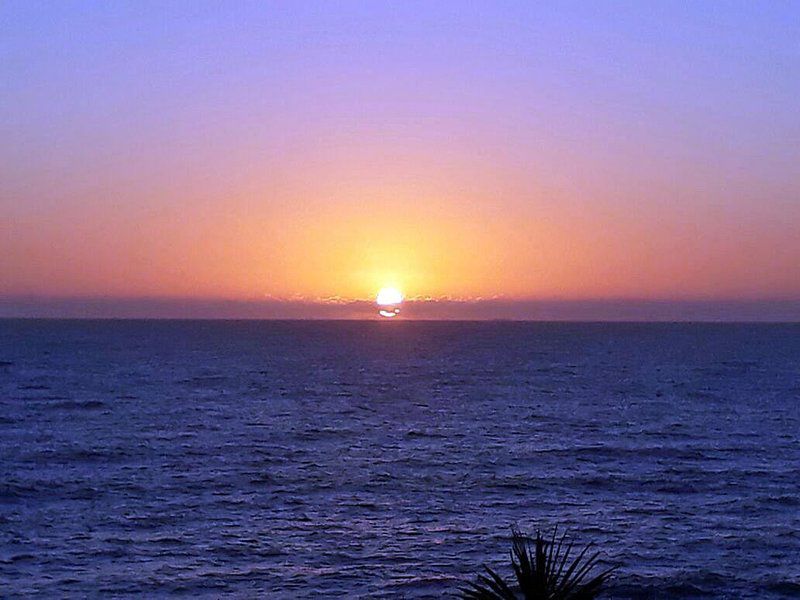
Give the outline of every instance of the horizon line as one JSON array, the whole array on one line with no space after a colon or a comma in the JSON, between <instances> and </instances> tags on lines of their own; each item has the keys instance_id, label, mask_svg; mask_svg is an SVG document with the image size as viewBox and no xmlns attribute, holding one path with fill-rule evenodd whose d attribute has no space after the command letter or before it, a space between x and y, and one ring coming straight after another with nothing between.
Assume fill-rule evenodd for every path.
<instances>
[{"instance_id":1,"label":"horizon line","mask_svg":"<svg viewBox=\"0 0 800 600\"><path fill-rule=\"evenodd\" d=\"M406 300L402 307L402 320L431 321L599 322L766 322L785 323L800 322L800 298L664 299L599 298L589 299L524 299L495 298L478 300ZM0 297L0 318L116 320L220 320L351 321L379 319L374 302L363 300L343 302L317 302L305 300L183 298L169 297L113 297L109 296L55 297L14 295Z\"/></svg>"},{"instance_id":2,"label":"horizon line","mask_svg":"<svg viewBox=\"0 0 800 600\"><path fill-rule=\"evenodd\" d=\"M0 321L72 321L95 322L251 322L314 323L380 323L384 322L401 323L520 323L543 324L634 324L737 325L800 325L800 318L793 320L773 320L767 319L755 320L716 320L708 319L704 320L630 319L546 319L524 318L409 318L391 319L352 317L332 318L322 317L201 317L133 317L85 316L64 317L54 316L0 316Z\"/></svg>"}]
</instances>

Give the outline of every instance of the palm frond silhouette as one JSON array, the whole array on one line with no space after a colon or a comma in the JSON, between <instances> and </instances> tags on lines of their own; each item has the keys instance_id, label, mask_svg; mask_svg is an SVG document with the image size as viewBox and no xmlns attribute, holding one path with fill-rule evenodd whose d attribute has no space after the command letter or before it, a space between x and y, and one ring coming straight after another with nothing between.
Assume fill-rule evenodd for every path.
<instances>
[{"instance_id":1,"label":"palm frond silhouette","mask_svg":"<svg viewBox=\"0 0 800 600\"><path fill-rule=\"evenodd\" d=\"M475 582L468 582L460 591L462 600L590 600L595 599L614 568L609 568L591 576L591 572L598 566L600 553L589 553L593 545L588 545L573 555L574 544L567 540L566 533L558 539L556 529L548 541L538 530L534 540L512 528L511 562L516 581L513 587L489 567L484 567L487 574L480 574Z\"/></svg>"}]
</instances>

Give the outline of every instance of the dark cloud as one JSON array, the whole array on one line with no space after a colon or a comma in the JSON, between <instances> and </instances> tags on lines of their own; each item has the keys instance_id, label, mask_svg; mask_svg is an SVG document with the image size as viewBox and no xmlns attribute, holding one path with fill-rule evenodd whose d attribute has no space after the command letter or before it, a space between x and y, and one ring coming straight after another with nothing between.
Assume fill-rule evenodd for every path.
<instances>
[{"instance_id":1,"label":"dark cloud","mask_svg":"<svg viewBox=\"0 0 800 600\"><path fill-rule=\"evenodd\" d=\"M403 307L402 317L412 319L457 320L496 320L639 321L800 321L800 299L728 300L642 300L620 299L592 300L522 300L489 299L475 301L453 300L407 301ZM0 317L45 318L165 318L190 319L378 319L376 306L372 302L362 301L319 302L295 300L240 300L161 298L58 298L9 296L0 298Z\"/></svg>"}]
</instances>

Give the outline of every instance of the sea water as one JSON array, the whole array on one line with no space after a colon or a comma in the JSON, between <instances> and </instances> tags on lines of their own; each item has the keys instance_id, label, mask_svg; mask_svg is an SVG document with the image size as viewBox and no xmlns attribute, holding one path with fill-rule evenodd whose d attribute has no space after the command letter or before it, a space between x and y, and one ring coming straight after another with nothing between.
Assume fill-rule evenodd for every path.
<instances>
[{"instance_id":1,"label":"sea water","mask_svg":"<svg viewBox=\"0 0 800 600\"><path fill-rule=\"evenodd\" d=\"M607 563L619 566L607 592L613 598L779 598L800 596L800 326L727 324L586 324L490 322L26 321L0 320L0 597L232 596L250 598L449 598L486 563L508 575L509 528L565 530L579 543L594 543Z\"/></svg>"}]
</instances>

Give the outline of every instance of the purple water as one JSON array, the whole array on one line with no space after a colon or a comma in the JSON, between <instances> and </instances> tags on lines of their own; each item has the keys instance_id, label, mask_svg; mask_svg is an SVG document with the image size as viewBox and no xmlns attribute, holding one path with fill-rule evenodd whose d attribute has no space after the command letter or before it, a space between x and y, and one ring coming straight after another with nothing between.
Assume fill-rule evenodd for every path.
<instances>
[{"instance_id":1,"label":"purple water","mask_svg":"<svg viewBox=\"0 0 800 600\"><path fill-rule=\"evenodd\" d=\"M277 598L438 598L450 595L486 561L506 573L509 528L566 527L578 541L598 543L609 562L621 566L608 591L613 598L780 598L800 596L800 325L597 324L366 322L270 322L18 321L0 321L0 597L221 596Z\"/></svg>"}]
</instances>

